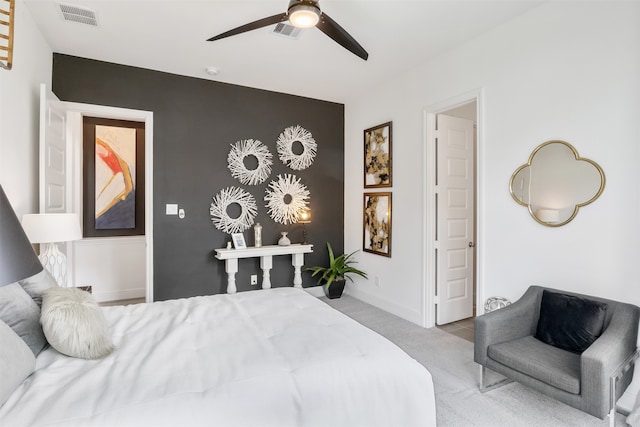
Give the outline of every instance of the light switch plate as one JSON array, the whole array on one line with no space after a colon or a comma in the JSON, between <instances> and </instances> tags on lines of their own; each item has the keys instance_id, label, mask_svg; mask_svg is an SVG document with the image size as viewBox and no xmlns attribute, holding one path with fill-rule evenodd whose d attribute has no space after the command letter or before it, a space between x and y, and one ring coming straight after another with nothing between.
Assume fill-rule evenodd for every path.
<instances>
[{"instance_id":1,"label":"light switch plate","mask_svg":"<svg viewBox=\"0 0 640 427\"><path fill-rule=\"evenodd\" d=\"M178 215L178 204L166 204L166 215Z\"/></svg>"}]
</instances>

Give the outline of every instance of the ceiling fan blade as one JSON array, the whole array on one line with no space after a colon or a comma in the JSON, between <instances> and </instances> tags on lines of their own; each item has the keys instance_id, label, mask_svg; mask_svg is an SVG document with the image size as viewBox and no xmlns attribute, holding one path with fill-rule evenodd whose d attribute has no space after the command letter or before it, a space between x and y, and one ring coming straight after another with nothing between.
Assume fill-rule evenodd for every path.
<instances>
[{"instance_id":1,"label":"ceiling fan blade","mask_svg":"<svg viewBox=\"0 0 640 427\"><path fill-rule=\"evenodd\" d=\"M368 58L368 54L364 48L345 30L336 22L323 12L316 26L319 29L339 44L359 57L366 61Z\"/></svg>"},{"instance_id":2,"label":"ceiling fan blade","mask_svg":"<svg viewBox=\"0 0 640 427\"><path fill-rule=\"evenodd\" d=\"M285 21L289 18L286 13L280 13L282 14L275 15L252 22L233 29L220 34L210 38L206 41L213 41L236 35L270 25Z\"/></svg>"}]
</instances>

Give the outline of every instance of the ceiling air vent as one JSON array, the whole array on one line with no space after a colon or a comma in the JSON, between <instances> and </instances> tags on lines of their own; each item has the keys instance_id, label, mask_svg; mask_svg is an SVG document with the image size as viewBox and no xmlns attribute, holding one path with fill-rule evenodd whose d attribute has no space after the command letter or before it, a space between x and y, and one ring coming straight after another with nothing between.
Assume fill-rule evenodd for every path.
<instances>
[{"instance_id":1,"label":"ceiling air vent","mask_svg":"<svg viewBox=\"0 0 640 427\"><path fill-rule=\"evenodd\" d=\"M275 34L292 39L298 39L302 33L302 29L288 24L284 22L279 22L281 23L276 24L272 32L274 34Z\"/></svg>"},{"instance_id":2,"label":"ceiling air vent","mask_svg":"<svg viewBox=\"0 0 640 427\"><path fill-rule=\"evenodd\" d=\"M59 4L60 9L64 19L67 21L70 21L84 24L98 27L96 12L90 9L85 8L73 5L63 4Z\"/></svg>"}]
</instances>

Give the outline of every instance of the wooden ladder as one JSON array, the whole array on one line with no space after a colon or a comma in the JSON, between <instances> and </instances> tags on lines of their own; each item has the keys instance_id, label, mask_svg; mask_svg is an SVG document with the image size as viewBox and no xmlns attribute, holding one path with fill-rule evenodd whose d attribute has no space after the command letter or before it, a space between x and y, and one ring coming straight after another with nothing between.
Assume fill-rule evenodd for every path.
<instances>
[{"instance_id":1,"label":"wooden ladder","mask_svg":"<svg viewBox=\"0 0 640 427\"><path fill-rule=\"evenodd\" d=\"M13 51L14 16L14 11L15 5L14 0L2 0L0 7L0 67L9 70L12 68Z\"/></svg>"}]
</instances>

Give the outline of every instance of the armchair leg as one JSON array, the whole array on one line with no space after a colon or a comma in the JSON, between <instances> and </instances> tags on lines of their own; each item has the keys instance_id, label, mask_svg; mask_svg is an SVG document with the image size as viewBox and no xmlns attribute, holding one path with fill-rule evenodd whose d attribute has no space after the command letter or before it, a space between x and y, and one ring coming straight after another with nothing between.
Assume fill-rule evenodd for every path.
<instances>
[{"instance_id":1,"label":"armchair leg","mask_svg":"<svg viewBox=\"0 0 640 427\"><path fill-rule=\"evenodd\" d=\"M486 372L487 368L483 365L479 365L480 369L479 372L480 376L479 385L479 389L482 394L489 391L500 387L509 383L514 381L508 378L504 378L493 383L489 384L485 384L486 378Z\"/></svg>"},{"instance_id":2,"label":"armchair leg","mask_svg":"<svg viewBox=\"0 0 640 427\"><path fill-rule=\"evenodd\" d=\"M609 427L615 427L615 418L617 410L616 409L616 394L617 376L613 374L610 378L610 409L608 417L609 417Z\"/></svg>"},{"instance_id":3,"label":"armchair leg","mask_svg":"<svg viewBox=\"0 0 640 427\"><path fill-rule=\"evenodd\" d=\"M610 401L609 422L610 427L615 427L615 418L617 410L617 381L621 379L625 373L629 371L640 357L640 349L636 349L636 351L629 356L613 373L610 378Z\"/></svg>"}]
</instances>

